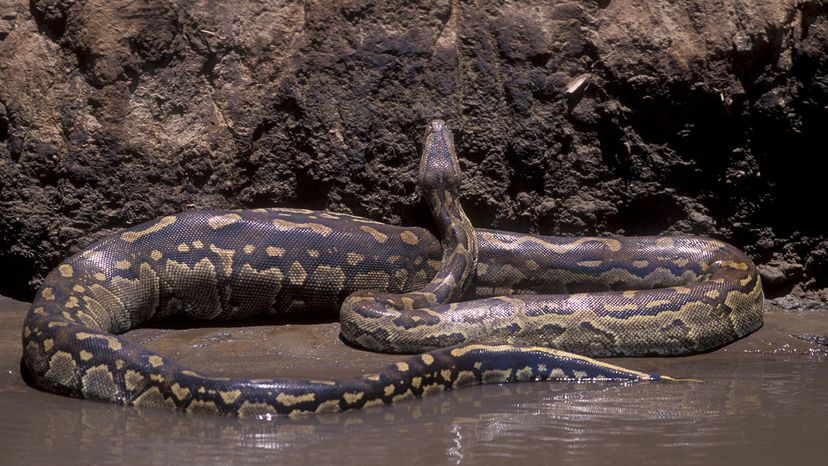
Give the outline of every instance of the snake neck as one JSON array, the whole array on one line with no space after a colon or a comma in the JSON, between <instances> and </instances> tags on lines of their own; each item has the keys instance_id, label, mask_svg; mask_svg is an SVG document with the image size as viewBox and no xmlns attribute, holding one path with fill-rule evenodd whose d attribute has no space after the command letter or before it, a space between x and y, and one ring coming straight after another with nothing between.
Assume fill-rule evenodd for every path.
<instances>
[{"instance_id":1,"label":"snake neck","mask_svg":"<svg viewBox=\"0 0 828 466\"><path fill-rule=\"evenodd\" d=\"M428 304L442 304L458 300L467 289L475 273L478 257L478 251L474 229L463 210L459 200L462 177L451 132L442 120L434 120L427 129L420 167L420 186L423 196L427 200L440 234L443 253L442 266L430 283L421 290L424 295L432 298Z\"/></svg>"},{"instance_id":2,"label":"snake neck","mask_svg":"<svg viewBox=\"0 0 828 466\"><path fill-rule=\"evenodd\" d=\"M461 174L451 132L442 120L434 120L427 129L420 166L420 189L424 200L428 203L439 231L442 250L441 265L432 280L421 289L405 294L378 293L373 291L357 292L348 297L341 306L342 321L346 323L351 315L373 316L398 314L405 311L454 302L460 299L471 283L477 267L478 249L474 229L463 210L459 200ZM345 323L342 330L348 339L348 327Z\"/></svg>"}]
</instances>

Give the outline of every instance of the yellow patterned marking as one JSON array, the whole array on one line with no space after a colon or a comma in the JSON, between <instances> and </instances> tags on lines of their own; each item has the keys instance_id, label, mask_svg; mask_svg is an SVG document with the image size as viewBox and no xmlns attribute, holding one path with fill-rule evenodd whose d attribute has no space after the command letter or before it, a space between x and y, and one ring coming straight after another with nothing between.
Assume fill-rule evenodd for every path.
<instances>
[{"instance_id":1,"label":"yellow patterned marking","mask_svg":"<svg viewBox=\"0 0 828 466\"><path fill-rule=\"evenodd\" d=\"M405 362L397 362L396 365L397 369L401 372L407 372L409 369L409 365Z\"/></svg>"},{"instance_id":2,"label":"yellow patterned marking","mask_svg":"<svg viewBox=\"0 0 828 466\"><path fill-rule=\"evenodd\" d=\"M533 371L531 367L527 366L525 368L519 369L515 372L516 377L518 381L525 382L531 380L533 376Z\"/></svg>"},{"instance_id":3,"label":"yellow patterned marking","mask_svg":"<svg viewBox=\"0 0 828 466\"><path fill-rule=\"evenodd\" d=\"M159 231L176 222L176 216L167 216L160 219L158 222L143 230L126 232L121 235L121 239L131 243L142 237Z\"/></svg>"},{"instance_id":4,"label":"yellow patterned marking","mask_svg":"<svg viewBox=\"0 0 828 466\"><path fill-rule=\"evenodd\" d=\"M150 374L150 379L156 382L160 383L164 383L165 379L164 376L163 376L159 374Z\"/></svg>"},{"instance_id":5,"label":"yellow patterned marking","mask_svg":"<svg viewBox=\"0 0 828 466\"><path fill-rule=\"evenodd\" d=\"M726 267L732 268L738 270L747 270L749 266L745 263L726 260L727 261L722 261L720 262L721 266Z\"/></svg>"},{"instance_id":6,"label":"yellow patterned marking","mask_svg":"<svg viewBox=\"0 0 828 466\"><path fill-rule=\"evenodd\" d=\"M579 266L588 267L597 267L599 266L604 262L596 260L592 260L594 261L581 261L577 263Z\"/></svg>"},{"instance_id":7,"label":"yellow patterned marking","mask_svg":"<svg viewBox=\"0 0 828 466\"><path fill-rule=\"evenodd\" d=\"M304 283L307 277L306 271L298 261L294 261L288 271L288 277L290 281L293 285L300 285Z\"/></svg>"},{"instance_id":8,"label":"yellow patterned marking","mask_svg":"<svg viewBox=\"0 0 828 466\"><path fill-rule=\"evenodd\" d=\"M452 371L449 369L445 369L440 371L440 375L445 381L451 380L452 375Z\"/></svg>"},{"instance_id":9,"label":"yellow patterned marking","mask_svg":"<svg viewBox=\"0 0 828 466\"><path fill-rule=\"evenodd\" d=\"M87 370L82 379L82 386L84 395L88 398L114 401L118 389L115 384L113 375L106 365L102 364Z\"/></svg>"},{"instance_id":10,"label":"yellow patterned marking","mask_svg":"<svg viewBox=\"0 0 828 466\"><path fill-rule=\"evenodd\" d=\"M261 416L273 415L277 413L274 407L266 403L258 403L247 401L241 405L238 411L239 418L257 418Z\"/></svg>"},{"instance_id":11,"label":"yellow patterned marking","mask_svg":"<svg viewBox=\"0 0 828 466\"><path fill-rule=\"evenodd\" d=\"M55 296L53 292L52 288L48 287L42 289L41 294L44 299L50 301L55 299Z\"/></svg>"},{"instance_id":12,"label":"yellow patterned marking","mask_svg":"<svg viewBox=\"0 0 828 466\"><path fill-rule=\"evenodd\" d=\"M510 251L521 248L528 243L536 244L551 252L560 254L568 252L576 248L585 243L594 242L600 243L606 246L611 252L618 252L621 248L621 242L617 240L608 238L592 237L582 237L564 244L554 244L533 236L522 236L513 241L504 241L498 238L495 234L488 232L481 232L480 237L485 241L496 245L503 249Z\"/></svg>"},{"instance_id":13,"label":"yellow patterned marking","mask_svg":"<svg viewBox=\"0 0 828 466\"><path fill-rule=\"evenodd\" d=\"M424 386L422 396L428 396L445 391L445 387L443 385L434 383L436 384L432 384Z\"/></svg>"},{"instance_id":14,"label":"yellow patterned marking","mask_svg":"<svg viewBox=\"0 0 828 466\"><path fill-rule=\"evenodd\" d=\"M44 350L47 352L51 351L51 350L54 345L54 340L52 339L47 339L43 341Z\"/></svg>"},{"instance_id":15,"label":"yellow patterned marking","mask_svg":"<svg viewBox=\"0 0 828 466\"><path fill-rule=\"evenodd\" d=\"M676 259L673 261L675 265L679 266L677 267L683 267L685 266L690 262L686 259L680 258L682 259Z\"/></svg>"},{"instance_id":16,"label":"yellow patterned marking","mask_svg":"<svg viewBox=\"0 0 828 466\"><path fill-rule=\"evenodd\" d=\"M675 243L672 237L661 237L656 240L656 246L664 248L670 248L674 247Z\"/></svg>"},{"instance_id":17,"label":"yellow patterned marking","mask_svg":"<svg viewBox=\"0 0 828 466\"><path fill-rule=\"evenodd\" d=\"M645 305L645 308L649 309L660 306L668 304L669 304L673 301L667 300L655 300L650 302Z\"/></svg>"},{"instance_id":18,"label":"yellow patterned marking","mask_svg":"<svg viewBox=\"0 0 828 466\"><path fill-rule=\"evenodd\" d=\"M392 398L392 402L396 403L402 401L409 400L415 398L413 392L409 389L404 392L395 396Z\"/></svg>"},{"instance_id":19,"label":"yellow patterned marking","mask_svg":"<svg viewBox=\"0 0 828 466\"><path fill-rule=\"evenodd\" d=\"M125 270L130 268L132 264L129 261L125 260L120 260L115 263L115 268L121 270Z\"/></svg>"},{"instance_id":20,"label":"yellow patterned marking","mask_svg":"<svg viewBox=\"0 0 828 466\"><path fill-rule=\"evenodd\" d=\"M413 377L411 383L411 385L415 388L419 388L422 382L422 377Z\"/></svg>"},{"instance_id":21,"label":"yellow patterned marking","mask_svg":"<svg viewBox=\"0 0 828 466\"><path fill-rule=\"evenodd\" d=\"M419 241L419 237L414 233L407 230L400 233L400 237L403 242L410 245L416 245Z\"/></svg>"},{"instance_id":22,"label":"yellow patterned marking","mask_svg":"<svg viewBox=\"0 0 828 466\"><path fill-rule=\"evenodd\" d=\"M364 256L360 254L352 252L350 252L346 254L346 259L349 264L349 265L353 266L360 262L364 259Z\"/></svg>"},{"instance_id":23,"label":"yellow patterned marking","mask_svg":"<svg viewBox=\"0 0 828 466\"><path fill-rule=\"evenodd\" d=\"M106 341L109 348L114 351L118 351L121 350L122 346L120 342L116 337L112 335L98 334L92 334L84 332L79 332L75 335L78 340L97 339Z\"/></svg>"},{"instance_id":24,"label":"yellow patterned marking","mask_svg":"<svg viewBox=\"0 0 828 466\"><path fill-rule=\"evenodd\" d=\"M503 383L508 381L512 374L512 369L507 369L503 370L491 369L482 372L481 376L483 383Z\"/></svg>"},{"instance_id":25,"label":"yellow patterned marking","mask_svg":"<svg viewBox=\"0 0 828 466\"><path fill-rule=\"evenodd\" d=\"M53 321L48 323L48 327L50 328L57 327L64 327L68 326L68 323L67 322L59 321Z\"/></svg>"},{"instance_id":26,"label":"yellow patterned marking","mask_svg":"<svg viewBox=\"0 0 828 466\"><path fill-rule=\"evenodd\" d=\"M632 261L632 265L637 268L644 268L648 266L649 264L649 262L645 260L635 260L637 261Z\"/></svg>"},{"instance_id":27,"label":"yellow patterned marking","mask_svg":"<svg viewBox=\"0 0 828 466\"><path fill-rule=\"evenodd\" d=\"M359 391L361 392L347 392L342 395L347 404L352 405L356 403L363 398L365 392Z\"/></svg>"},{"instance_id":28,"label":"yellow patterned marking","mask_svg":"<svg viewBox=\"0 0 828 466\"><path fill-rule=\"evenodd\" d=\"M133 391L137 390L143 386L144 378L142 374L137 371L131 370L127 370L125 374L125 385L128 391Z\"/></svg>"},{"instance_id":29,"label":"yellow patterned marking","mask_svg":"<svg viewBox=\"0 0 828 466\"><path fill-rule=\"evenodd\" d=\"M359 229L369 234L379 243L384 244L388 239L387 235L371 227L362 225Z\"/></svg>"},{"instance_id":30,"label":"yellow patterned marking","mask_svg":"<svg viewBox=\"0 0 828 466\"><path fill-rule=\"evenodd\" d=\"M395 390L395 386L392 384L388 384L384 389L384 395L387 397L393 394Z\"/></svg>"},{"instance_id":31,"label":"yellow patterned marking","mask_svg":"<svg viewBox=\"0 0 828 466\"><path fill-rule=\"evenodd\" d=\"M238 222L241 218L238 214L232 213L212 217L208 220L208 224L214 229L219 229Z\"/></svg>"},{"instance_id":32,"label":"yellow patterned marking","mask_svg":"<svg viewBox=\"0 0 828 466\"><path fill-rule=\"evenodd\" d=\"M709 298L714 299L718 298L720 296L720 292L717 290L711 290L707 292L706 291L705 296Z\"/></svg>"},{"instance_id":33,"label":"yellow patterned marking","mask_svg":"<svg viewBox=\"0 0 828 466\"><path fill-rule=\"evenodd\" d=\"M81 350L79 353L81 360L85 361L89 361L93 356L94 355L90 352L85 350Z\"/></svg>"},{"instance_id":34,"label":"yellow patterned marking","mask_svg":"<svg viewBox=\"0 0 828 466\"><path fill-rule=\"evenodd\" d=\"M612 312L621 312L625 311L638 309L638 305L630 303L630 304L617 305L609 304L604 305L605 310Z\"/></svg>"},{"instance_id":35,"label":"yellow patterned marking","mask_svg":"<svg viewBox=\"0 0 828 466\"><path fill-rule=\"evenodd\" d=\"M428 354L422 354L421 357L422 361L426 364L429 365L433 363L434 361L434 357Z\"/></svg>"},{"instance_id":36,"label":"yellow patterned marking","mask_svg":"<svg viewBox=\"0 0 828 466\"><path fill-rule=\"evenodd\" d=\"M106 279L106 275L100 272L96 272L94 275L94 278L100 281L102 281Z\"/></svg>"},{"instance_id":37,"label":"yellow patterned marking","mask_svg":"<svg viewBox=\"0 0 828 466\"><path fill-rule=\"evenodd\" d=\"M367 408L375 406L380 406L385 404L383 400L384 399L378 398L376 399L368 400L364 403L363 408Z\"/></svg>"},{"instance_id":38,"label":"yellow patterned marking","mask_svg":"<svg viewBox=\"0 0 828 466\"><path fill-rule=\"evenodd\" d=\"M74 296L70 296L66 303L65 303L64 307L70 309L76 308L79 305L78 298ZM71 317L67 317L67 318L71 320Z\"/></svg>"},{"instance_id":39,"label":"yellow patterned marking","mask_svg":"<svg viewBox=\"0 0 828 466\"><path fill-rule=\"evenodd\" d=\"M636 290L627 290L622 293L623 298L624 297L629 298L633 298L636 294Z\"/></svg>"},{"instance_id":40,"label":"yellow patterned marking","mask_svg":"<svg viewBox=\"0 0 828 466\"><path fill-rule=\"evenodd\" d=\"M219 394L225 404L231 404L235 402L241 395L241 391L237 389L230 391L219 391Z\"/></svg>"},{"instance_id":41,"label":"yellow patterned marking","mask_svg":"<svg viewBox=\"0 0 828 466\"><path fill-rule=\"evenodd\" d=\"M47 379L59 382L68 386L77 386L77 364L70 353L62 351L57 351L49 360L49 369L45 375Z\"/></svg>"},{"instance_id":42,"label":"yellow patterned marking","mask_svg":"<svg viewBox=\"0 0 828 466\"><path fill-rule=\"evenodd\" d=\"M266 248L266 252L268 256L275 257L279 257L283 256L285 252L285 248L273 247L272 246Z\"/></svg>"},{"instance_id":43,"label":"yellow patterned marking","mask_svg":"<svg viewBox=\"0 0 828 466\"><path fill-rule=\"evenodd\" d=\"M251 244L246 244L242 249L244 253L249 254L253 253L255 250L255 246Z\"/></svg>"},{"instance_id":44,"label":"yellow patterned marking","mask_svg":"<svg viewBox=\"0 0 828 466\"><path fill-rule=\"evenodd\" d=\"M77 284L73 286L72 290L77 293L82 293L86 291L85 287L81 285Z\"/></svg>"},{"instance_id":45,"label":"yellow patterned marking","mask_svg":"<svg viewBox=\"0 0 828 466\"><path fill-rule=\"evenodd\" d=\"M333 231L330 227L317 223L297 223L291 222L281 219L274 219L272 222L275 227L280 230L308 229L325 237L329 236Z\"/></svg>"},{"instance_id":46,"label":"yellow patterned marking","mask_svg":"<svg viewBox=\"0 0 828 466\"><path fill-rule=\"evenodd\" d=\"M191 414L218 414L219 412L218 408L215 403L211 401L194 400L190 402L187 408L187 412Z\"/></svg>"},{"instance_id":47,"label":"yellow patterned marking","mask_svg":"<svg viewBox=\"0 0 828 466\"><path fill-rule=\"evenodd\" d=\"M178 400L183 400L188 397L190 393L190 389L186 387L183 387L177 383L175 383L170 387L173 394Z\"/></svg>"},{"instance_id":48,"label":"yellow patterned marking","mask_svg":"<svg viewBox=\"0 0 828 466\"><path fill-rule=\"evenodd\" d=\"M156 261L160 260L163 256L163 254L161 251L157 250L153 250L150 255L151 259L152 259Z\"/></svg>"},{"instance_id":49,"label":"yellow patterned marking","mask_svg":"<svg viewBox=\"0 0 828 466\"><path fill-rule=\"evenodd\" d=\"M140 395L134 402L135 406L144 407L159 408L163 407L172 408L175 406L173 401L171 399L164 397L159 388L160 387L151 387Z\"/></svg>"},{"instance_id":50,"label":"yellow patterned marking","mask_svg":"<svg viewBox=\"0 0 828 466\"><path fill-rule=\"evenodd\" d=\"M550 373L550 377L556 379L562 379L566 378L566 376L563 370L559 368L554 368Z\"/></svg>"},{"instance_id":51,"label":"yellow patterned marking","mask_svg":"<svg viewBox=\"0 0 828 466\"><path fill-rule=\"evenodd\" d=\"M336 382L331 380L309 380L309 382L314 384L331 385L336 385Z\"/></svg>"},{"instance_id":52,"label":"yellow patterned marking","mask_svg":"<svg viewBox=\"0 0 828 466\"><path fill-rule=\"evenodd\" d=\"M235 251L231 249L224 249L217 246L212 243L209 247L210 250L218 256L220 261L223 266L223 271L224 275L229 277L232 273L232 268L233 258Z\"/></svg>"},{"instance_id":53,"label":"yellow patterned marking","mask_svg":"<svg viewBox=\"0 0 828 466\"><path fill-rule=\"evenodd\" d=\"M186 243L182 243L177 246L177 251L182 252L188 252L190 249L189 245L186 244Z\"/></svg>"},{"instance_id":54,"label":"yellow patterned marking","mask_svg":"<svg viewBox=\"0 0 828 466\"><path fill-rule=\"evenodd\" d=\"M315 411L317 413L333 413L341 411L341 408L338 400L332 399L333 400L328 400L319 404Z\"/></svg>"},{"instance_id":55,"label":"yellow patterned marking","mask_svg":"<svg viewBox=\"0 0 828 466\"><path fill-rule=\"evenodd\" d=\"M316 258L319 257L319 251L314 249L308 249L307 252L308 256Z\"/></svg>"},{"instance_id":56,"label":"yellow patterned marking","mask_svg":"<svg viewBox=\"0 0 828 466\"><path fill-rule=\"evenodd\" d=\"M193 248L197 249L201 249L204 247L204 243L198 240L191 242Z\"/></svg>"},{"instance_id":57,"label":"yellow patterned marking","mask_svg":"<svg viewBox=\"0 0 828 466\"><path fill-rule=\"evenodd\" d=\"M587 377L587 373L584 371L579 371L575 370L577 371L573 371L573 376L574 374L575 379L579 380Z\"/></svg>"},{"instance_id":58,"label":"yellow patterned marking","mask_svg":"<svg viewBox=\"0 0 828 466\"><path fill-rule=\"evenodd\" d=\"M162 366L163 364L163 359L160 357L156 355L152 355L148 357L148 361L150 365L156 368Z\"/></svg>"},{"instance_id":59,"label":"yellow patterned marking","mask_svg":"<svg viewBox=\"0 0 828 466\"><path fill-rule=\"evenodd\" d=\"M276 400L283 405L287 407L293 406L300 403L305 402L313 402L315 399L315 393L310 392L305 394L296 396L285 393L280 393L276 396Z\"/></svg>"},{"instance_id":60,"label":"yellow patterned marking","mask_svg":"<svg viewBox=\"0 0 828 466\"><path fill-rule=\"evenodd\" d=\"M368 374L363 376L366 379L372 381L378 381L380 380L380 376L377 374Z\"/></svg>"},{"instance_id":61,"label":"yellow patterned marking","mask_svg":"<svg viewBox=\"0 0 828 466\"><path fill-rule=\"evenodd\" d=\"M478 381L473 371L459 371L456 378L453 383L453 385L456 388L474 384Z\"/></svg>"},{"instance_id":62,"label":"yellow patterned marking","mask_svg":"<svg viewBox=\"0 0 828 466\"><path fill-rule=\"evenodd\" d=\"M58 267L58 270L62 277L66 278L70 278L73 276L74 270L72 266L68 264L63 264Z\"/></svg>"}]
</instances>

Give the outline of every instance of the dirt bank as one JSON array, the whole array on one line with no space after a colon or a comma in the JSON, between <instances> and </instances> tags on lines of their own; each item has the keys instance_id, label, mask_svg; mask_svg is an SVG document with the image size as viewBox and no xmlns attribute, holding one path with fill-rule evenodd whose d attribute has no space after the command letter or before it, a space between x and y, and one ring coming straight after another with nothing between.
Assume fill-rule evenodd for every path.
<instances>
[{"instance_id":1,"label":"dirt bank","mask_svg":"<svg viewBox=\"0 0 828 466\"><path fill-rule=\"evenodd\" d=\"M428 213L416 196L415 179L421 132L429 118L444 117L455 128L465 173L464 202L475 225L552 234L642 234L689 232L722 238L746 250L762 268L768 294L784 307L815 306L828 298L828 220L824 214L825 191L820 158L808 149L823 146L828 88L828 20L823 2L792 0L737 1L713 4L705 1L471 2L439 0L414 2L273 2L0 0L0 293L26 300L49 269L65 256L116 230L170 212L199 207L294 206L348 212L394 223L429 225Z\"/></svg>"}]
</instances>

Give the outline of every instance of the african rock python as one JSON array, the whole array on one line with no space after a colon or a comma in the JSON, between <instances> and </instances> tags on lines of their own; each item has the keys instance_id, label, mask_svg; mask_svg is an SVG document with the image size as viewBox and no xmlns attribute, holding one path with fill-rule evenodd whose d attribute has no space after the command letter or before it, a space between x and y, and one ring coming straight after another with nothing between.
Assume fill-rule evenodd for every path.
<instances>
[{"instance_id":1,"label":"african rock python","mask_svg":"<svg viewBox=\"0 0 828 466\"><path fill-rule=\"evenodd\" d=\"M59 265L43 282L23 326L24 365L37 387L70 396L134 405L247 416L347 410L388 403L471 384L537 380L597 378L652 380L658 377L592 360L585 356L646 355L679 355L709 350L746 335L761 326L763 295L760 280L751 260L731 246L715 240L689 236L573 238L538 236L472 228L458 201L460 174L451 133L440 120L427 129L420 171L421 192L432 209L442 240L419 228L401 228L343 214L287 209L185 212L142 224L95 244ZM228 380L200 374L117 335L151 319L176 314L204 320L238 319L293 310L328 310L340 305L343 337L353 343L376 351L422 353L377 372L349 380Z\"/></svg>"}]
</instances>

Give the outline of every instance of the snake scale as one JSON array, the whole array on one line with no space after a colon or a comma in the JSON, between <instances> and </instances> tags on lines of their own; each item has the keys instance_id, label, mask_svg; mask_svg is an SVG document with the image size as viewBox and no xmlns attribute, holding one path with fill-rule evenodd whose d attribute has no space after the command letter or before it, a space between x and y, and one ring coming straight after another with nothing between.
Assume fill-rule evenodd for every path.
<instances>
[{"instance_id":1,"label":"snake scale","mask_svg":"<svg viewBox=\"0 0 828 466\"><path fill-rule=\"evenodd\" d=\"M96 243L62 263L46 277L23 324L23 366L35 385L50 392L122 404L244 416L341 411L394 402L473 384L556 379L608 379L653 380L666 377L629 370L591 359L596 356L689 354L714 349L750 333L762 325L763 290L754 264L738 249L716 240L690 236L632 237L551 237L473 228L459 204L460 172L451 131L438 119L426 129L419 187L435 218L440 240L422 228L393 226L345 214L278 208L227 211L203 210L170 215L134 227ZM292 311L316 311L339 307L343 338L357 346L376 351L418 354L379 371L347 380L240 380L209 377L117 335L153 319L175 314L203 320L232 320Z\"/></svg>"}]
</instances>

